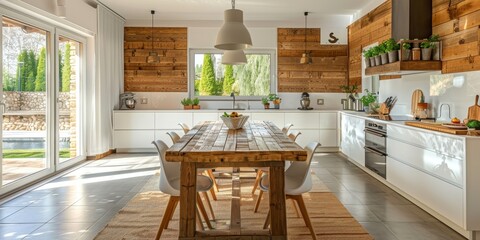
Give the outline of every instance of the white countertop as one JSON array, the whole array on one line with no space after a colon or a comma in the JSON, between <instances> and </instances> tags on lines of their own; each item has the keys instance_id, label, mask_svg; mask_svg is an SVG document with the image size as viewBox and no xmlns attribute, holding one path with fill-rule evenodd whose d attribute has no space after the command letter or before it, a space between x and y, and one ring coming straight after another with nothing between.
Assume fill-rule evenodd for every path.
<instances>
[{"instance_id":1,"label":"white countertop","mask_svg":"<svg viewBox=\"0 0 480 240\"><path fill-rule=\"evenodd\" d=\"M197 113L212 113L221 112L219 113L228 112L233 112L233 111L249 113L268 113L281 112L286 113L284 112L291 113L291 112L298 113L321 112L339 112L339 110L315 110L317 109L310 110L288 109L258 109L234 110L232 109L226 110L208 109L190 110L177 109L165 110L154 109L150 110L131 110L127 109L125 110L113 110L113 111L118 113L129 112L148 113L163 112L174 112Z\"/></svg>"}]
</instances>

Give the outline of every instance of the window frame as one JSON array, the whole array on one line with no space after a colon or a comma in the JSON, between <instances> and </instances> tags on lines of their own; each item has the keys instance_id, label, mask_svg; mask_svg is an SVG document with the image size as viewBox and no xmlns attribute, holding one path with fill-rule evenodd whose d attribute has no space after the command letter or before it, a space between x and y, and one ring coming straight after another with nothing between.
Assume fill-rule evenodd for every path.
<instances>
[{"instance_id":1,"label":"window frame","mask_svg":"<svg viewBox=\"0 0 480 240\"><path fill-rule=\"evenodd\" d=\"M191 98L199 97L198 98L203 101L220 101L231 100L231 96L195 96L194 88L195 80L195 54L222 54L224 51L212 48L190 48L188 54L189 52L188 61L188 96ZM274 93L277 94L277 66L276 49L244 49L245 54L266 54L270 55L270 93ZM236 100L261 100L263 96L236 96Z\"/></svg>"}]
</instances>

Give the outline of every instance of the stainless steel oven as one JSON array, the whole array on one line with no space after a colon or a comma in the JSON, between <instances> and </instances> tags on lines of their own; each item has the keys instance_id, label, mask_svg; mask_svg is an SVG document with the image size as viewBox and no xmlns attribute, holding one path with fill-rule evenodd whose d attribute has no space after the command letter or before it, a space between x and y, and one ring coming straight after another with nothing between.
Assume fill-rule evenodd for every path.
<instances>
[{"instance_id":1,"label":"stainless steel oven","mask_svg":"<svg viewBox=\"0 0 480 240\"><path fill-rule=\"evenodd\" d=\"M382 177L386 179L386 145L387 131L386 124L381 123L367 120L365 123L365 166Z\"/></svg>"}]
</instances>

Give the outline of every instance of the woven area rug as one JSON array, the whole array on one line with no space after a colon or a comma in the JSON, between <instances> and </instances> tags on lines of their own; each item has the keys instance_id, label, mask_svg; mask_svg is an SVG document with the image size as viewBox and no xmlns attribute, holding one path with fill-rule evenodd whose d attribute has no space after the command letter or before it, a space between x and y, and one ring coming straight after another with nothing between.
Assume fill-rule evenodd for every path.
<instances>
[{"instance_id":1,"label":"woven area rug","mask_svg":"<svg viewBox=\"0 0 480 240\"><path fill-rule=\"evenodd\" d=\"M141 239L154 239L163 215L169 196L158 191L159 174L150 179L144 187L107 225L97 236L96 240ZM360 240L373 239L368 233L349 213L339 201L318 178L312 174L312 178L314 182L312 191L303 195L313 225L318 239L334 240L353 239ZM268 209L268 194L264 194L258 213L253 213L254 204L259 192L252 196L253 174L242 174L241 187L242 196L241 205L242 229L249 230L261 229L265 220ZM216 221L212 223L216 229L228 229L231 209L231 179L225 178L217 179L221 188L217 195L218 201L211 200L216 216ZM288 239L311 239L311 235L302 218L297 216L291 201L287 201L288 233ZM167 229L163 231L161 239L178 239L179 215L179 208L177 207L175 214Z\"/></svg>"}]
</instances>

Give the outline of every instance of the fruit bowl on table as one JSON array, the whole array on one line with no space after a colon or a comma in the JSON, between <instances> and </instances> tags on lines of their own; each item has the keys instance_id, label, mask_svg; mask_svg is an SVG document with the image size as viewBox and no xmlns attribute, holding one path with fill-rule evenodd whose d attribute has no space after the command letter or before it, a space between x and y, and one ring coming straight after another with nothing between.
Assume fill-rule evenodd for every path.
<instances>
[{"instance_id":1,"label":"fruit bowl on table","mask_svg":"<svg viewBox=\"0 0 480 240\"><path fill-rule=\"evenodd\" d=\"M247 121L249 117L249 116L228 117L224 116L220 116L221 119L228 128L231 129L235 130L237 129L241 129Z\"/></svg>"}]
</instances>

